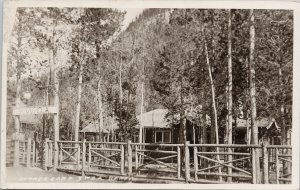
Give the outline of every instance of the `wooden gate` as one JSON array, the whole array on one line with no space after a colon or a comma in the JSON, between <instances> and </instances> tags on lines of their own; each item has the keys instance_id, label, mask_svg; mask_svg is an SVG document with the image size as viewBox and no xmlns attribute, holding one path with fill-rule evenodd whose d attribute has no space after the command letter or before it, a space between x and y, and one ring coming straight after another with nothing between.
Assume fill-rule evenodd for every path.
<instances>
[{"instance_id":1,"label":"wooden gate","mask_svg":"<svg viewBox=\"0 0 300 190\"><path fill-rule=\"evenodd\" d=\"M220 183L227 183L225 182L234 183L240 182L245 183L252 183L254 174L252 165L252 157L254 149L260 149L260 146L246 145L223 145L201 144L197 145L191 144L190 147L192 147L193 155L193 170L194 178L195 182L203 181L207 182Z\"/></svg>"},{"instance_id":2,"label":"wooden gate","mask_svg":"<svg viewBox=\"0 0 300 190\"><path fill-rule=\"evenodd\" d=\"M182 167L181 169L182 161L182 150L183 144L164 144L142 143L131 143L129 147L130 147L129 152L133 152L132 158L128 158L133 160L134 164L133 169L134 167L134 172L133 177L141 177L155 179L183 180L185 179L181 177Z\"/></svg>"},{"instance_id":3,"label":"wooden gate","mask_svg":"<svg viewBox=\"0 0 300 190\"><path fill-rule=\"evenodd\" d=\"M66 168L69 169L80 170L82 166L81 163L81 154L82 142L80 141L58 141L59 158L58 161L58 168L62 169Z\"/></svg>"},{"instance_id":4,"label":"wooden gate","mask_svg":"<svg viewBox=\"0 0 300 190\"><path fill-rule=\"evenodd\" d=\"M110 142L86 142L85 145L87 146L86 151L87 149L88 159L87 163L88 171L93 171L101 173L105 173L118 174L124 175L126 173L124 172L125 166L125 149L126 143Z\"/></svg>"}]
</instances>

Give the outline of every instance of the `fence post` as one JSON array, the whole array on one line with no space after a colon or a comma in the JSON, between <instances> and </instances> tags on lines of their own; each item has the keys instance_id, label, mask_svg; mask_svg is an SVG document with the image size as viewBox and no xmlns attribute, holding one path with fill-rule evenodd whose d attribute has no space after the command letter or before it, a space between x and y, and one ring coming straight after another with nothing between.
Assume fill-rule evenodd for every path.
<instances>
[{"instance_id":1,"label":"fence post","mask_svg":"<svg viewBox=\"0 0 300 190\"><path fill-rule=\"evenodd\" d=\"M124 152L124 145L122 144L120 145L121 151L120 155L121 153L120 158L121 158L120 165L120 173L123 174L124 174L124 160L125 162L124 155L125 157Z\"/></svg>"},{"instance_id":2,"label":"fence post","mask_svg":"<svg viewBox=\"0 0 300 190\"><path fill-rule=\"evenodd\" d=\"M77 170L81 169L80 168L80 157L81 155L80 154L81 150L80 145L78 142L77 150L78 150L77 153ZM77 143L75 143L75 147L77 144Z\"/></svg>"},{"instance_id":3,"label":"fence post","mask_svg":"<svg viewBox=\"0 0 300 190\"><path fill-rule=\"evenodd\" d=\"M32 166L35 166L36 164L35 165L36 161L35 163L36 156L35 143L35 141L33 141L33 152L32 153L33 157L32 162Z\"/></svg>"},{"instance_id":4,"label":"fence post","mask_svg":"<svg viewBox=\"0 0 300 190\"><path fill-rule=\"evenodd\" d=\"M88 162L88 169L90 172L91 166L91 143L88 143L89 149Z\"/></svg>"},{"instance_id":5,"label":"fence post","mask_svg":"<svg viewBox=\"0 0 300 190\"><path fill-rule=\"evenodd\" d=\"M23 148L22 161L23 164L27 164L25 163L26 153L26 142L24 139L23 144Z\"/></svg>"},{"instance_id":6,"label":"fence post","mask_svg":"<svg viewBox=\"0 0 300 190\"><path fill-rule=\"evenodd\" d=\"M129 179L131 179L132 173L132 154L131 141L129 140L128 139L127 144L128 158L127 156L128 164L128 173Z\"/></svg>"},{"instance_id":7,"label":"fence post","mask_svg":"<svg viewBox=\"0 0 300 190\"><path fill-rule=\"evenodd\" d=\"M62 153L63 148L63 144L61 143L56 142L58 143L59 155L58 163L58 167L61 167L62 166L63 156L63 151Z\"/></svg>"},{"instance_id":8,"label":"fence post","mask_svg":"<svg viewBox=\"0 0 300 190\"><path fill-rule=\"evenodd\" d=\"M138 171L139 160L138 157L138 145L135 145L135 169L137 173Z\"/></svg>"},{"instance_id":9,"label":"fence post","mask_svg":"<svg viewBox=\"0 0 300 190\"><path fill-rule=\"evenodd\" d=\"M251 150L252 156L251 154L252 158L252 183L255 184L257 183L257 177L256 162L256 157L255 153L256 154L255 148L254 146Z\"/></svg>"},{"instance_id":10,"label":"fence post","mask_svg":"<svg viewBox=\"0 0 300 190\"><path fill-rule=\"evenodd\" d=\"M189 153L189 149L188 145L191 143L188 141L186 141L185 144L184 148L185 146L185 177L186 183L188 183L190 179L190 162L189 157L190 157Z\"/></svg>"},{"instance_id":11,"label":"fence post","mask_svg":"<svg viewBox=\"0 0 300 190\"><path fill-rule=\"evenodd\" d=\"M264 142L262 145L263 165L263 180L264 184L268 184L269 182L269 176L268 167L269 169L268 160L268 155L267 144Z\"/></svg>"},{"instance_id":12,"label":"fence post","mask_svg":"<svg viewBox=\"0 0 300 190\"><path fill-rule=\"evenodd\" d=\"M194 150L194 172L195 176L194 176L196 181L197 179L198 181L198 174L197 176L198 170L198 157L197 152L197 148L195 145Z\"/></svg>"},{"instance_id":13,"label":"fence post","mask_svg":"<svg viewBox=\"0 0 300 190\"><path fill-rule=\"evenodd\" d=\"M49 149L50 147L49 154L49 160L48 158L49 162L49 165L52 166L53 166L53 142L51 142L53 141L49 142L49 146L50 144Z\"/></svg>"},{"instance_id":14,"label":"fence post","mask_svg":"<svg viewBox=\"0 0 300 190\"><path fill-rule=\"evenodd\" d=\"M31 167L31 138L28 138L27 143L27 165L26 163L27 167Z\"/></svg>"},{"instance_id":15,"label":"fence post","mask_svg":"<svg viewBox=\"0 0 300 190\"><path fill-rule=\"evenodd\" d=\"M44 144L45 148L44 147L45 153L44 152L45 157L44 155L45 160L44 168L47 172L48 160L48 150L49 152L48 147L48 143L49 139L47 137L45 140L45 146Z\"/></svg>"},{"instance_id":16,"label":"fence post","mask_svg":"<svg viewBox=\"0 0 300 190\"><path fill-rule=\"evenodd\" d=\"M279 161L278 157L279 153L278 148L275 148L275 174L276 184L279 184L279 180L280 170Z\"/></svg>"},{"instance_id":17,"label":"fence post","mask_svg":"<svg viewBox=\"0 0 300 190\"><path fill-rule=\"evenodd\" d=\"M180 153L181 149L180 151L180 146L177 146L177 178L179 179L181 176L181 157Z\"/></svg>"},{"instance_id":18,"label":"fence post","mask_svg":"<svg viewBox=\"0 0 300 190\"><path fill-rule=\"evenodd\" d=\"M86 161L85 163L86 159L86 139L83 139L82 148L82 174L83 178L85 175L85 171Z\"/></svg>"}]
</instances>

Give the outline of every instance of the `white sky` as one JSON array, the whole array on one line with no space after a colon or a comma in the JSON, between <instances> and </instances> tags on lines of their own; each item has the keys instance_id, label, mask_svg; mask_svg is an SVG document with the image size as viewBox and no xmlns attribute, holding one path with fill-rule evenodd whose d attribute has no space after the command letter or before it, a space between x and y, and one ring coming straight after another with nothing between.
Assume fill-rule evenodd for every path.
<instances>
[{"instance_id":1,"label":"white sky","mask_svg":"<svg viewBox=\"0 0 300 190\"><path fill-rule=\"evenodd\" d=\"M122 30L125 30L131 21L132 22L144 9L142 8L125 8L121 9L118 10L125 11L127 12L124 18L123 27L122 25Z\"/></svg>"}]
</instances>

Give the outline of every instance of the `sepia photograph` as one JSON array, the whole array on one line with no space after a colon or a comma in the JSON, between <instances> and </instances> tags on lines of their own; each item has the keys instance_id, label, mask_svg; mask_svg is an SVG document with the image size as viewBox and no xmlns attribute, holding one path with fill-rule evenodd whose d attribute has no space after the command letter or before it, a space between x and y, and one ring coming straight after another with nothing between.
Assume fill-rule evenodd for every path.
<instances>
[{"instance_id":1,"label":"sepia photograph","mask_svg":"<svg viewBox=\"0 0 300 190\"><path fill-rule=\"evenodd\" d=\"M189 188L204 188L203 184L210 188L237 187L253 189L257 187L292 188L299 186L299 135L299 120L295 121L295 90L295 76L300 74L295 68L295 13L299 11L299 3L287 4L287 8L278 4L252 8L249 3L241 6L226 4L212 8L191 2L185 8L183 1L179 1L183 6L159 6L161 1L143 1L133 6L135 1L128 1L128 7L119 1L103 3L99 0L90 4L80 3L57 4L47 1L13 5L16 1L6 1L4 7L2 79L1 140L1 168L2 184L9 188L47 188L51 187L80 188L92 183L97 188L125 187L138 188L150 187Z\"/></svg>"}]
</instances>

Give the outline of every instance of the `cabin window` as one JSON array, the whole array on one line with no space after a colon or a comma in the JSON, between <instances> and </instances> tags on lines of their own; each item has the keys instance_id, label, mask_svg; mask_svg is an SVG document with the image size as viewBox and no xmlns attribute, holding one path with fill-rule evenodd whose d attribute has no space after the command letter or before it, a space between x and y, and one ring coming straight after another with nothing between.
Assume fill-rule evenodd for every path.
<instances>
[{"instance_id":1,"label":"cabin window","mask_svg":"<svg viewBox=\"0 0 300 190\"><path fill-rule=\"evenodd\" d=\"M170 131L166 131L160 130L161 131L156 131L155 134L155 143L170 143L171 141L171 133Z\"/></svg>"}]
</instances>

